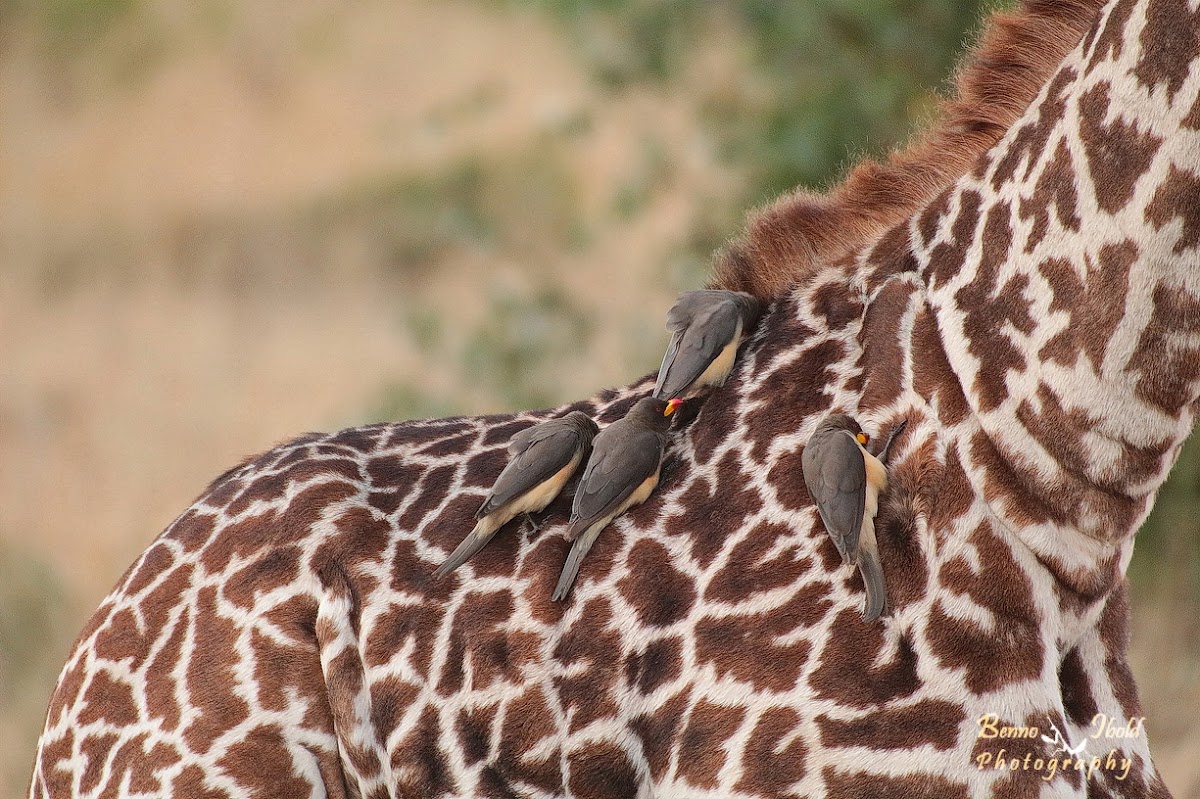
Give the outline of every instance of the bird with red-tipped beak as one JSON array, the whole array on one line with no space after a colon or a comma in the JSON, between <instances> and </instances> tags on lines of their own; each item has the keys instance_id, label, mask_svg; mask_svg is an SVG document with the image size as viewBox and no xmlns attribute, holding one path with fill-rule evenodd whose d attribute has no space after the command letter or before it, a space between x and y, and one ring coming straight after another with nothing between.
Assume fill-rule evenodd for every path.
<instances>
[{"instance_id":1,"label":"bird with red-tipped beak","mask_svg":"<svg viewBox=\"0 0 1200 799\"><path fill-rule=\"evenodd\" d=\"M594 439L592 453L576 490L567 538L574 541L553 596L555 601L565 598L573 585L583 560L602 530L618 516L647 499L657 487L669 435L670 417L683 401L677 398L666 400L648 397L638 401L626 416L603 429Z\"/></svg>"}]
</instances>

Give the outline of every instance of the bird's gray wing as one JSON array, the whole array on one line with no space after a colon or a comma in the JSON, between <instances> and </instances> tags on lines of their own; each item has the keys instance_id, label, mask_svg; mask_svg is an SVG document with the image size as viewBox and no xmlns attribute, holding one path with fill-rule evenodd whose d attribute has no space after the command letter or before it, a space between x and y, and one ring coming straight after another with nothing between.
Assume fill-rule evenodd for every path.
<instances>
[{"instance_id":1,"label":"bird's gray wing","mask_svg":"<svg viewBox=\"0 0 1200 799\"><path fill-rule=\"evenodd\" d=\"M845 561L853 561L857 556L859 539L866 501L866 467L864 458L852 433L844 430L838 430L809 440L802 457L802 468L805 481L827 530Z\"/></svg>"},{"instance_id":2,"label":"bird's gray wing","mask_svg":"<svg viewBox=\"0 0 1200 799\"><path fill-rule=\"evenodd\" d=\"M665 437L653 430L635 430L627 427L621 430L619 436L611 436L611 427L601 432L595 440L591 458L576 490L573 507L571 530L581 530L613 511L647 478L654 474L661 461Z\"/></svg>"},{"instance_id":3,"label":"bird's gray wing","mask_svg":"<svg viewBox=\"0 0 1200 799\"><path fill-rule=\"evenodd\" d=\"M515 499L546 480L566 466L582 446L581 434L577 427L563 419L554 419L526 429L514 435L509 447L510 460L495 482L487 497L476 514L476 518L481 518Z\"/></svg>"},{"instance_id":4,"label":"bird's gray wing","mask_svg":"<svg viewBox=\"0 0 1200 799\"><path fill-rule=\"evenodd\" d=\"M654 396L669 399L686 391L703 373L735 336L742 315L738 305L723 292L702 292L686 293L669 312L667 328L674 333L661 365Z\"/></svg>"},{"instance_id":5,"label":"bird's gray wing","mask_svg":"<svg viewBox=\"0 0 1200 799\"><path fill-rule=\"evenodd\" d=\"M665 393L665 386L671 366L674 362L679 351L680 342L685 331L681 329L674 332L669 342L660 367L652 396L661 399L669 399L673 398Z\"/></svg>"}]
</instances>

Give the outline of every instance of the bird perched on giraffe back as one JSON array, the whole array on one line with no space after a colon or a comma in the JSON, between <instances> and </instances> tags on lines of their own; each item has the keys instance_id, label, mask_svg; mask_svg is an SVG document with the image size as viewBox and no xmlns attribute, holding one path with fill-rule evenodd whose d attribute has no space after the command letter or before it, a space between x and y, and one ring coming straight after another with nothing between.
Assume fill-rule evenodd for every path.
<instances>
[{"instance_id":1,"label":"bird perched on giraffe back","mask_svg":"<svg viewBox=\"0 0 1200 799\"><path fill-rule=\"evenodd\" d=\"M567 538L574 542L565 563L553 597L555 601L565 598L572 586L583 559L602 530L616 517L646 500L657 486L662 462L669 437L670 417L683 401L679 399L664 400L648 397L638 401L625 417L609 425L596 436L591 456L576 490Z\"/></svg>"},{"instance_id":2,"label":"bird perched on giraffe back","mask_svg":"<svg viewBox=\"0 0 1200 799\"><path fill-rule=\"evenodd\" d=\"M583 412L573 411L563 417L549 420L525 429L514 435L508 449L510 459L476 514L477 524L456 549L434 573L441 578L455 569L481 549L503 525L518 515L542 510L554 500L577 471L587 454L598 431L596 423Z\"/></svg>"},{"instance_id":3,"label":"bird perched on giraffe back","mask_svg":"<svg viewBox=\"0 0 1200 799\"><path fill-rule=\"evenodd\" d=\"M866 450L867 437L854 419L844 414L831 414L819 423L806 445L802 455L802 469L804 480L827 530L845 564L857 564L863 580L866 596L863 619L873 622L887 610L886 587L874 529L879 497L887 488L886 456L894 439L904 427L904 423L893 429L879 459Z\"/></svg>"},{"instance_id":4,"label":"bird perched on giraffe back","mask_svg":"<svg viewBox=\"0 0 1200 799\"><path fill-rule=\"evenodd\" d=\"M747 293L721 290L698 290L682 293L667 315L667 329L673 334L662 362L653 395L657 398L690 398L709 386L722 386L732 370L740 344L757 322L762 310L761 302Z\"/></svg>"}]
</instances>

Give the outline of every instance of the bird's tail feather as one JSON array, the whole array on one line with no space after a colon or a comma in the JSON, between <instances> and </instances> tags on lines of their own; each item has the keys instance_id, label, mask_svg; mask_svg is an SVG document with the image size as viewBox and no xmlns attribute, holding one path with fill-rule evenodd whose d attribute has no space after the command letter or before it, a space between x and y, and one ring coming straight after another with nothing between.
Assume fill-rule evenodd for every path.
<instances>
[{"instance_id":1,"label":"bird's tail feather","mask_svg":"<svg viewBox=\"0 0 1200 799\"><path fill-rule=\"evenodd\" d=\"M485 546L507 519L501 518L501 514L494 513L480 519L469 534L462 541L454 551L438 568L434 573L434 577L441 579L456 569Z\"/></svg>"},{"instance_id":2,"label":"bird's tail feather","mask_svg":"<svg viewBox=\"0 0 1200 799\"><path fill-rule=\"evenodd\" d=\"M864 621L872 622L887 612L887 597L882 565L879 555L873 525L864 525L863 534L859 549L858 563L864 584L866 599L864 610Z\"/></svg>"},{"instance_id":3,"label":"bird's tail feather","mask_svg":"<svg viewBox=\"0 0 1200 799\"><path fill-rule=\"evenodd\" d=\"M865 552L860 553L859 567L863 578L866 594L866 602L864 610L864 620L868 622L876 620L887 611L887 602L886 591L881 564L878 555Z\"/></svg>"},{"instance_id":4,"label":"bird's tail feather","mask_svg":"<svg viewBox=\"0 0 1200 799\"><path fill-rule=\"evenodd\" d=\"M591 548L597 537L602 524L592 526L575 540L565 562L557 585L552 600L557 601L564 599L570 591L576 578L583 559Z\"/></svg>"}]
</instances>

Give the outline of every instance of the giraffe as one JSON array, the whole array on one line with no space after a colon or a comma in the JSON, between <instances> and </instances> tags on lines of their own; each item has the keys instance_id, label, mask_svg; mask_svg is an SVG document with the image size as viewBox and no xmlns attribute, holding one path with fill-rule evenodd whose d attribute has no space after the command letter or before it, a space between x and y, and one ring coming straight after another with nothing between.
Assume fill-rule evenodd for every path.
<instances>
[{"instance_id":1,"label":"giraffe","mask_svg":"<svg viewBox=\"0 0 1200 799\"><path fill-rule=\"evenodd\" d=\"M30 797L122 795L408 797L1169 797L1153 763L1127 658L1129 606L1125 575L1135 534L1191 428L1200 390L1200 114L1200 13L1194 0L1033 1L993 20L940 125L912 149L858 169L829 196L790 195L758 215L717 261L714 286L748 291L771 304L728 381L675 438L656 494L601 534L567 603L549 599L568 544L562 537L569 501L558 498L538 531L509 529L446 580L431 573L464 535L514 433L543 418L579 409L606 425L652 389L652 376L553 411L374 425L300 437L239 465L215 480L130 568L83 629L53 693L34 768ZM799 476L804 442L827 410L849 411L874 435L906 419L876 522L892 617L864 625L861 579L844 572Z\"/></svg>"}]
</instances>

